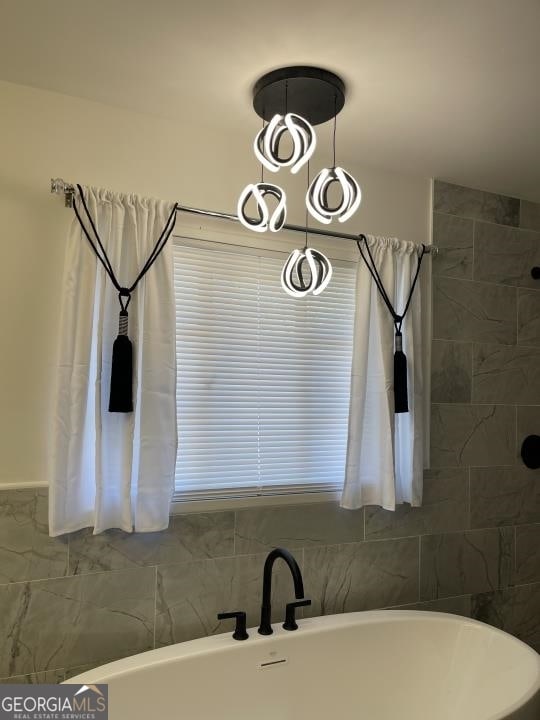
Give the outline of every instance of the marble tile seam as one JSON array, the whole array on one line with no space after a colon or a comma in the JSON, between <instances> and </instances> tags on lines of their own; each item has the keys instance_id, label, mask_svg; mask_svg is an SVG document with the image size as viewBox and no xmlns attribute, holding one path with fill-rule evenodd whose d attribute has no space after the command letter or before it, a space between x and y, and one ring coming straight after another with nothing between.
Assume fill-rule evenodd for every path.
<instances>
[{"instance_id":1,"label":"marble tile seam","mask_svg":"<svg viewBox=\"0 0 540 720\"><path fill-rule=\"evenodd\" d=\"M108 576L126 573L133 573L145 570L155 569L158 566L148 565L142 565L137 567L130 567L107 570L93 571L89 572L50 577L19 580L8 582L0 582L0 588L18 585L22 585L42 583L55 582L62 580L66 581L71 580L104 575ZM181 562L177 564L183 564Z\"/></svg>"},{"instance_id":2,"label":"marble tile seam","mask_svg":"<svg viewBox=\"0 0 540 720\"><path fill-rule=\"evenodd\" d=\"M536 288L531 288L525 285L512 285L505 283L483 280L472 278L467 278L461 277L457 278L453 276L447 276L442 274L438 274L435 279L444 279L451 280L457 283L466 283L487 286L493 286L505 289L509 291L515 290L516 294L519 289L534 290Z\"/></svg>"},{"instance_id":3,"label":"marble tile seam","mask_svg":"<svg viewBox=\"0 0 540 720\"><path fill-rule=\"evenodd\" d=\"M521 402L510 403L506 402L495 402L485 400L487 401L474 401L468 402L458 401L454 402L444 401L432 401L430 406L461 406L472 407L485 406L510 407L540 407L540 404L529 404Z\"/></svg>"},{"instance_id":4,"label":"marble tile seam","mask_svg":"<svg viewBox=\"0 0 540 720\"><path fill-rule=\"evenodd\" d=\"M440 210L433 210L433 214L473 221L474 224L479 223L493 225L497 227L505 228L527 232L540 232L537 230L531 229L509 224L498 223L480 218L470 215L458 215L454 213L445 212Z\"/></svg>"}]
</instances>

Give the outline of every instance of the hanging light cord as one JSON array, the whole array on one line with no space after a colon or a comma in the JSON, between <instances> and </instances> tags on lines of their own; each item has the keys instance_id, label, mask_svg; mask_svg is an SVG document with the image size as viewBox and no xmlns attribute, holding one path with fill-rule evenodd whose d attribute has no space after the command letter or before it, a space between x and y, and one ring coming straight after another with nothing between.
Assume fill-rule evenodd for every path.
<instances>
[{"instance_id":1,"label":"hanging light cord","mask_svg":"<svg viewBox=\"0 0 540 720\"><path fill-rule=\"evenodd\" d=\"M359 252L367 267L377 287L380 294L392 317L395 328L396 335L401 335L402 324L409 307L418 277L423 257L426 251L426 247L422 243L422 249L418 257L418 262L416 270L411 286L406 304L402 314L398 314L394 308L385 289L373 259L366 236L361 234L356 242ZM362 241L365 245L369 261L364 254L362 248Z\"/></svg>"},{"instance_id":2,"label":"hanging light cord","mask_svg":"<svg viewBox=\"0 0 540 720\"><path fill-rule=\"evenodd\" d=\"M337 122L336 99L336 95L334 95L334 115L333 138L333 170L336 166L336 132Z\"/></svg>"},{"instance_id":3,"label":"hanging light cord","mask_svg":"<svg viewBox=\"0 0 540 720\"><path fill-rule=\"evenodd\" d=\"M306 204L305 219L305 244L303 249L304 253L308 247L308 221L309 215L308 210ZM307 167L307 191L309 191L310 183L310 163L308 160Z\"/></svg>"},{"instance_id":4,"label":"hanging light cord","mask_svg":"<svg viewBox=\"0 0 540 720\"><path fill-rule=\"evenodd\" d=\"M261 184L264 183L264 166L262 162L261 163ZM265 125L265 109L263 108L262 126L262 130L264 131Z\"/></svg>"}]
</instances>

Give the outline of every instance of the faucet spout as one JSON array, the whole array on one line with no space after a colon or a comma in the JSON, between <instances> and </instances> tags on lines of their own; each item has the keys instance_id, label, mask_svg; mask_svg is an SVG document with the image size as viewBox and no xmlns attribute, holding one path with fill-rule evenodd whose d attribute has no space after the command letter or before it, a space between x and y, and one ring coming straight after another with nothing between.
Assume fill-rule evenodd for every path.
<instances>
[{"instance_id":1,"label":"faucet spout","mask_svg":"<svg viewBox=\"0 0 540 720\"><path fill-rule=\"evenodd\" d=\"M273 633L271 625L271 599L272 577L273 568L275 561L279 558L283 559L289 568L293 581L296 600L304 597L304 589L302 576L298 564L292 554L287 550L283 548L274 548L268 555L265 561L263 575L263 589L260 625L258 629L259 634L268 635Z\"/></svg>"}]
</instances>

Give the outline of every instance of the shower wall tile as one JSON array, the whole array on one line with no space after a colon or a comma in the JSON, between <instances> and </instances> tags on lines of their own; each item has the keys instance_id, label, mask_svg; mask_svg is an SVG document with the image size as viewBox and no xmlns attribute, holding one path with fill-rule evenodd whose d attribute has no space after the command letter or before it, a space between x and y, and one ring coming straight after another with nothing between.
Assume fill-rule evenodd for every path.
<instances>
[{"instance_id":1,"label":"shower wall tile","mask_svg":"<svg viewBox=\"0 0 540 720\"><path fill-rule=\"evenodd\" d=\"M432 266L434 274L451 277L472 279L473 255L473 220L445 214L433 213L433 243L440 251L433 257Z\"/></svg>"},{"instance_id":2,"label":"shower wall tile","mask_svg":"<svg viewBox=\"0 0 540 720\"><path fill-rule=\"evenodd\" d=\"M517 421L518 449L521 445L521 441L528 435L533 434L540 434L540 404L536 406L526 405L517 407Z\"/></svg>"},{"instance_id":3,"label":"shower wall tile","mask_svg":"<svg viewBox=\"0 0 540 720\"><path fill-rule=\"evenodd\" d=\"M533 525L524 525L516 528L516 560L515 577L514 582L516 585L540 582L540 523Z\"/></svg>"},{"instance_id":4,"label":"shower wall tile","mask_svg":"<svg viewBox=\"0 0 540 720\"><path fill-rule=\"evenodd\" d=\"M431 464L432 468L468 466L488 466L511 465L515 459L515 433L516 423L514 407L502 405L489 405L433 404L432 408L431 425Z\"/></svg>"},{"instance_id":5,"label":"shower wall tile","mask_svg":"<svg viewBox=\"0 0 540 720\"><path fill-rule=\"evenodd\" d=\"M154 630L155 568L140 568L135 570L112 573L105 573L0 586L0 675L7 677L74 665L137 653L152 648Z\"/></svg>"},{"instance_id":6,"label":"shower wall tile","mask_svg":"<svg viewBox=\"0 0 540 720\"><path fill-rule=\"evenodd\" d=\"M440 180L434 180L434 211L468 218L472 218L505 225L518 226L520 215L520 203L519 199L448 183Z\"/></svg>"},{"instance_id":7,"label":"shower wall tile","mask_svg":"<svg viewBox=\"0 0 540 720\"><path fill-rule=\"evenodd\" d=\"M517 333L516 323L517 307L517 289L488 283L482 283L443 277L433 277L433 338L462 341L493 342L515 345Z\"/></svg>"},{"instance_id":8,"label":"shower wall tile","mask_svg":"<svg viewBox=\"0 0 540 720\"><path fill-rule=\"evenodd\" d=\"M527 436L532 434L536 435L540 435L540 406L517 406L517 438L516 457L518 465L523 469L526 470L521 457L521 446L524 440ZM537 469L536 473L540 472Z\"/></svg>"},{"instance_id":9,"label":"shower wall tile","mask_svg":"<svg viewBox=\"0 0 540 720\"><path fill-rule=\"evenodd\" d=\"M433 402L454 403L465 403L471 401L472 357L472 343L456 342L444 340L433 340L432 345L432 351L431 362L432 366L431 387L431 398Z\"/></svg>"},{"instance_id":10,"label":"shower wall tile","mask_svg":"<svg viewBox=\"0 0 540 720\"><path fill-rule=\"evenodd\" d=\"M510 527L461 533L432 535L421 537L421 570L420 589L421 599L426 600L490 591L506 587L512 582L514 550L514 532Z\"/></svg>"},{"instance_id":11,"label":"shower wall tile","mask_svg":"<svg viewBox=\"0 0 540 720\"><path fill-rule=\"evenodd\" d=\"M518 343L531 346L540 346L540 289L535 290L519 288L518 293Z\"/></svg>"},{"instance_id":12,"label":"shower wall tile","mask_svg":"<svg viewBox=\"0 0 540 720\"><path fill-rule=\"evenodd\" d=\"M524 200L521 200L520 215L520 227L540 231L540 204Z\"/></svg>"},{"instance_id":13,"label":"shower wall tile","mask_svg":"<svg viewBox=\"0 0 540 720\"><path fill-rule=\"evenodd\" d=\"M151 533L125 533L119 530L110 530L94 536L89 528L71 535L69 542L69 560L70 574L80 574L124 569L133 567L171 562L186 562L193 559L233 555L234 545L234 512L217 512L213 513L179 515L171 517L170 527L166 531Z\"/></svg>"},{"instance_id":14,"label":"shower wall tile","mask_svg":"<svg viewBox=\"0 0 540 720\"><path fill-rule=\"evenodd\" d=\"M534 348L526 346L507 346L488 344L474 344L473 352L472 402L515 403L525 403L540 404L540 348Z\"/></svg>"},{"instance_id":15,"label":"shower wall tile","mask_svg":"<svg viewBox=\"0 0 540 720\"><path fill-rule=\"evenodd\" d=\"M365 507L365 521L366 539L375 539L421 535L437 532L450 532L468 529L468 473L466 469L448 468L439 470L427 470L424 474L424 485L422 507L412 507L408 504L399 505L394 512L373 506Z\"/></svg>"},{"instance_id":16,"label":"shower wall tile","mask_svg":"<svg viewBox=\"0 0 540 720\"><path fill-rule=\"evenodd\" d=\"M507 525L516 525L540 522L540 479L538 471L532 471L522 467L512 467L508 468L471 468L470 487L471 501L471 528L483 528Z\"/></svg>"},{"instance_id":17,"label":"shower wall tile","mask_svg":"<svg viewBox=\"0 0 540 720\"><path fill-rule=\"evenodd\" d=\"M540 265L540 233L527 230L509 228L491 224L477 222L475 226L474 255L474 279L482 281L507 285L537 288L539 282L531 277L531 267Z\"/></svg>"},{"instance_id":18,"label":"shower wall tile","mask_svg":"<svg viewBox=\"0 0 540 720\"><path fill-rule=\"evenodd\" d=\"M414 602L418 601L419 553L419 538L404 538L406 539L377 541L306 549L304 578L307 596L313 600L311 607L305 608L305 616L311 616L365 610Z\"/></svg>"},{"instance_id":19,"label":"shower wall tile","mask_svg":"<svg viewBox=\"0 0 540 720\"><path fill-rule=\"evenodd\" d=\"M65 576L67 572L68 556L68 546L65 538L49 538L48 530L47 494L40 490L25 489L0 492L0 583Z\"/></svg>"},{"instance_id":20,"label":"shower wall tile","mask_svg":"<svg viewBox=\"0 0 540 720\"><path fill-rule=\"evenodd\" d=\"M245 509L236 511L235 548L236 554L246 554L267 551L277 546L283 546L290 549L320 545L354 542L364 540L364 523L363 510L346 510L339 507L337 503L308 504Z\"/></svg>"},{"instance_id":21,"label":"shower wall tile","mask_svg":"<svg viewBox=\"0 0 540 720\"><path fill-rule=\"evenodd\" d=\"M258 626L261 600L263 569L266 554L158 566L156 612L156 647L232 630L231 621L217 621L217 614L224 611L245 610L248 616L248 627ZM278 561L274 567L272 600L274 621L281 620L286 602L290 602L294 597L291 575L286 565ZM295 555L301 565L302 553Z\"/></svg>"},{"instance_id":22,"label":"shower wall tile","mask_svg":"<svg viewBox=\"0 0 540 720\"><path fill-rule=\"evenodd\" d=\"M513 587L497 592L475 595L472 599L472 617L504 630L526 642L538 652L540 652L540 583L530 585Z\"/></svg>"}]
</instances>

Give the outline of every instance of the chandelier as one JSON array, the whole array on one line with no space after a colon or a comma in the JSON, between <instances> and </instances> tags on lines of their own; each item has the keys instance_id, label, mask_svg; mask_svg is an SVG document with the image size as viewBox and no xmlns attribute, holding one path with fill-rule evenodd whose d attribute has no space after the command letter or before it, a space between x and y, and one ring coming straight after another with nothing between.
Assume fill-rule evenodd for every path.
<instances>
[{"instance_id":1,"label":"chandelier","mask_svg":"<svg viewBox=\"0 0 540 720\"><path fill-rule=\"evenodd\" d=\"M248 229L258 232L278 232L285 224L287 212L286 192L279 185L265 181L264 170L275 173L288 169L294 175L307 165L307 185L305 197L306 221L306 242L303 250L296 249L291 253L282 271L281 282L283 289L292 297L302 297L310 293L317 296L327 287L332 275L332 268L329 260L320 252L307 246L308 229L307 224L308 214L318 222L328 225L334 220L345 222L353 216L361 203L361 190L355 178L346 170L336 164L336 117L345 104L345 87L343 81L333 73L317 67L294 66L282 68L268 73L259 79L253 88L253 107L264 123L254 139L253 148L255 156L261 165L261 182L248 184L239 195L237 206L237 219ZM310 161L316 148L317 140L314 126L334 119L333 140L333 163L331 167L322 168L310 183ZM331 186L337 188L339 201L332 205L328 197ZM248 203L253 200L257 209L257 218L250 217L247 212ZM284 138L288 138L290 151L283 155L282 148Z\"/></svg>"}]
</instances>

